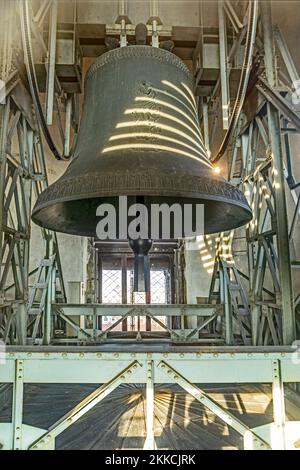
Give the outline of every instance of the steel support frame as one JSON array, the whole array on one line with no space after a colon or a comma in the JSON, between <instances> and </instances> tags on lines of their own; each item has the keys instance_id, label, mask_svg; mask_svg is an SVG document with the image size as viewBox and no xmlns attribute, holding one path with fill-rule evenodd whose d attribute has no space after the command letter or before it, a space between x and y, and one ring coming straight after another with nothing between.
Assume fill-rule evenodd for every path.
<instances>
[{"instance_id":1,"label":"steel support frame","mask_svg":"<svg viewBox=\"0 0 300 470\"><path fill-rule=\"evenodd\" d=\"M291 287L291 260L282 261L282 256L289 259L289 247L298 214L297 204L298 200L296 190L289 188L284 165L282 151L281 156L283 181L278 182L279 170L274 167L274 156L271 145L271 134L275 128L267 129L270 123L269 112L261 115L256 115L254 119L242 132L241 136L247 143L242 150L244 165L249 168L251 172L244 171L242 183L245 192L248 196L254 217L246 228L246 237L248 248L248 276L252 315L252 332L253 344L291 344L295 338L294 313L291 301L293 294ZM283 237L282 219L286 216L286 206L278 213L278 197L286 197L282 188L295 192L295 209L294 216L290 229L285 223L284 228L287 236ZM265 147L265 156L259 154L253 140L254 132L249 133L248 129L251 124L258 133L259 144ZM265 283L266 277L271 277L272 287L266 288ZM279 137L281 125L280 120L276 127L276 132ZM285 246L279 245L279 237L285 240ZM280 148L281 142L277 140L277 153ZM283 273L281 269L282 264L287 268ZM283 283L282 275L288 271ZM279 218L280 220L281 233L279 231ZM287 312L286 316L281 312Z\"/></svg>"},{"instance_id":2,"label":"steel support frame","mask_svg":"<svg viewBox=\"0 0 300 470\"><path fill-rule=\"evenodd\" d=\"M189 381L168 363L164 361L158 362L158 367L161 368L166 375L173 377L174 381L180 385L186 392L190 394L198 401L206 407L228 425L234 429L244 437L247 433L251 434L255 443L258 444L261 449L270 449L270 445L257 435L247 426L241 421L228 411L223 409L217 402L212 399L201 389Z\"/></svg>"},{"instance_id":3,"label":"steel support frame","mask_svg":"<svg viewBox=\"0 0 300 470\"><path fill-rule=\"evenodd\" d=\"M29 450L37 450L42 449L46 441L54 439L66 429L75 422L106 397L116 388L121 384L125 382L129 375L134 373L138 366L142 366L135 360L117 374L108 382L98 388L85 398L65 415L52 425L47 432L43 435L29 447Z\"/></svg>"},{"instance_id":4,"label":"steel support frame","mask_svg":"<svg viewBox=\"0 0 300 470\"><path fill-rule=\"evenodd\" d=\"M233 8L226 4L226 13L229 17L230 21L234 20L236 22L236 26L241 29L241 23L235 20L239 19L238 18L237 14L233 15L234 11ZM222 14L220 14L220 19L221 21L223 17L223 26L225 25L224 8L222 2L220 2L219 6L222 10ZM238 51L236 50L239 44L237 44L238 45L232 48L234 49L233 53L230 52L229 56L232 60L233 59L233 55ZM285 294L284 298L285 302L285 306L288 306L289 302L289 294ZM288 338L287 340L287 336L284 332L285 337L284 337L283 341L286 345L290 342ZM289 285L289 281L288 277L284 276L283 277L284 279L286 284ZM254 344L256 344L257 340L257 336L254 332L254 337L256 336L254 339ZM228 335L227 342L228 344L233 341L231 339L231 342ZM48 338L46 338L45 342L49 344L49 336L48 334ZM258 132L257 134L257 129L254 129L256 138L257 138ZM283 263L281 259L281 264L285 267L287 263ZM255 304L254 309L255 311L259 310ZM248 165L250 160L254 160L252 158L251 156L251 159L247 159ZM224 45L226 41L221 41L222 45ZM237 150L235 146L233 151L237 152ZM249 169L253 169L252 164L251 164ZM283 331L285 332L286 329L284 325ZM287 57L287 54L285 49L285 57ZM288 314L285 319L287 320L289 316ZM268 338L266 342L266 340L264 340L268 345ZM274 331L274 329L271 325L272 331ZM247 151L251 150L250 146ZM287 326L288 330L291 326ZM293 311L292 313L290 316L293 316ZM258 322L254 322L255 325ZM285 324L288 322L286 320ZM277 343L275 342L273 338L273 342ZM291 322L294 319L292 318ZM222 32L224 28L223 28L221 32ZM227 86L228 88L228 84L227 82ZM281 342L280 340L277 342ZM234 15L235 19L233 17ZM252 136L252 131L251 134Z\"/></svg>"},{"instance_id":5,"label":"steel support frame","mask_svg":"<svg viewBox=\"0 0 300 470\"><path fill-rule=\"evenodd\" d=\"M30 97L21 83L18 83L8 95L4 104L0 104L0 240L0 295L1 299L0 338L9 344L25 344L30 331L27 331L28 323L28 302L29 296L28 287L30 278L36 271L29 273L30 224L33 190L37 197L47 186L47 180L44 153L39 129L32 114ZM42 230L42 235L45 241L45 254L49 257L55 253L56 262L63 299L66 299L62 276L56 235L46 230ZM52 298L49 297L48 318L50 313L51 303L55 298L52 290ZM50 329L45 328L45 342L50 336ZM17 142L17 149L12 147L12 142ZM52 286L55 280L51 276Z\"/></svg>"},{"instance_id":6,"label":"steel support frame","mask_svg":"<svg viewBox=\"0 0 300 470\"><path fill-rule=\"evenodd\" d=\"M282 332L284 344L290 344L296 339L295 316L293 308L293 293L291 275L291 269L289 243L289 236L285 190L285 183L283 161L280 132L280 118L279 111L269 102L267 106L268 112L268 120L270 140L273 157L272 161L274 170L275 202L276 212L278 257L280 281L282 289ZM271 6L269 2L263 1L261 4L261 8L265 53L265 63L267 80L272 88L277 85L275 56L274 53L274 42Z\"/></svg>"},{"instance_id":7,"label":"steel support frame","mask_svg":"<svg viewBox=\"0 0 300 470\"><path fill-rule=\"evenodd\" d=\"M300 193L291 171L291 158L288 140L288 133L299 129L299 118L286 99L275 89L278 84L275 45L276 41L292 82L299 76L284 39L277 27L273 29L270 2L260 2L261 21L263 33L265 57L264 65L266 78L259 77L256 87L259 92L259 105L253 119L245 124L245 116L240 117L235 141L228 151L230 165L229 180L234 184L241 185L250 202L254 217L246 229L246 237L248 256L248 274L243 274L249 283L249 295L251 311L252 345L291 344L296 338L296 328L294 304L294 294L292 290L290 248L299 218ZM290 191L295 204L292 222L288 227L287 217L286 191ZM281 132L285 132L285 149L282 148ZM287 122L292 123L293 129L287 126ZM284 155L287 161L287 169L285 168ZM293 263L297 267L298 263L296 259ZM223 291L225 286L221 279ZM287 85L292 90L292 84ZM260 151L264 147L266 151Z\"/></svg>"},{"instance_id":8,"label":"steel support frame","mask_svg":"<svg viewBox=\"0 0 300 470\"><path fill-rule=\"evenodd\" d=\"M287 217L286 197L285 192L286 185L285 180L283 154L281 140L281 125L280 112L271 101L267 101L267 116L268 137L264 132L261 120L257 121L262 138L269 146L270 152L270 159L265 168L259 168L260 177L258 178L254 197L258 203L251 208L255 211L258 246L258 251L254 276L254 288L251 293L256 296L259 291L262 295L263 278L258 282L258 292L255 284L259 272L263 277L267 262L273 280L274 292L275 316L280 323L277 328L273 322L274 316L267 315L266 320L268 321L273 342L277 345L281 340L283 344L290 344L296 339L295 316L293 305L293 295L291 275L291 264L289 248L289 231ZM277 85L273 30L270 2L262 2L261 7L265 53L265 63L266 75L269 86L273 88ZM267 197L266 211L263 224L260 229L259 223L262 207L261 195ZM255 341L262 341L261 333L255 332ZM266 222L268 217L270 221L269 232L263 226ZM272 302L265 302L267 311ZM276 249L273 238L276 233ZM254 170L254 164L252 164L251 172ZM266 336L264 342L268 343Z\"/></svg>"},{"instance_id":9,"label":"steel support frame","mask_svg":"<svg viewBox=\"0 0 300 470\"><path fill-rule=\"evenodd\" d=\"M57 348L50 346L38 347L24 347L22 352L19 347L8 347L5 363L1 367L0 381L13 384L13 403L11 448L22 448L22 433L27 431L22 425L23 393L23 384L34 383L98 383L103 384L78 404L68 413L51 426L41 437L30 444L29 449L39 449L47 447L48 441L53 439L98 403L121 383L146 383L146 437L144 448L151 449L156 448L154 433L154 384L165 383L177 383L225 422L242 435L250 433L261 449L269 448L270 444L260 438L257 434L227 410L222 407L200 388L198 384L213 383L271 383L273 388L274 422L282 432L282 445L284 448L284 403L283 382L300 382L300 370L293 356L293 348L262 348L261 352L257 352L258 348L253 347L239 348L234 347L220 348L211 347L201 352L196 347L174 352L159 351L133 352L108 352L95 347Z\"/></svg>"},{"instance_id":10,"label":"steel support frame","mask_svg":"<svg viewBox=\"0 0 300 470\"><path fill-rule=\"evenodd\" d=\"M209 295L209 303L216 299L223 307L225 316L217 318L217 323L224 319L224 337L227 345L240 344L248 345L251 344L251 316L248 295L242 282L240 273L235 265L232 254L232 244L234 233L233 231L221 234L215 239L219 241L216 250L214 267L212 277ZM222 328L222 322L218 329Z\"/></svg>"},{"instance_id":11,"label":"steel support frame","mask_svg":"<svg viewBox=\"0 0 300 470\"><path fill-rule=\"evenodd\" d=\"M1 263L0 274L0 286L3 314L1 325L1 336L7 341L17 342L21 344L26 344L26 304L28 296L28 285L31 201L33 174L34 152L34 131L23 113L19 110L17 105L18 101L14 94L7 96L6 103L0 105L1 127L4 131L1 136L1 180L0 187L1 199L0 203L1 221L0 258ZM14 134L17 134L19 157L13 156L11 148L11 142ZM14 294L15 301L6 300L9 287L10 276L13 280ZM15 333L11 333L13 327Z\"/></svg>"},{"instance_id":12,"label":"steel support frame","mask_svg":"<svg viewBox=\"0 0 300 470\"><path fill-rule=\"evenodd\" d=\"M218 318L223 317L223 306L218 304L199 305L153 304L138 305L126 304L117 305L107 304L52 304L52 317L55 315L60 317L73 328L79 339L73 338L73 342L101 342L106 340L118 342L130 339L126 334L117 333L116 339L111 336L108 339L108 334L113 332L118 325L123 324L125 319L132 317L145 317L157 324L168 334L168 338L163 338L162 340L170 339L174 341L187 342L222 342L221 335L218 339L210 338L202 338L201 333ZM119 317L116 321L106 329L97 328L93 330L81 327L72 320L72 316L77 316L80 315L84 318L92 317L95 325L101 326L102 322L98 320L103 316L107 316ZM168 319L174 317L179 317L183 319L187 316L194 316L202 319L202 323L198 327L191 329L186 329L183 322L180 328L173 327L167 320L166 325L158 318L164 316ZM52 336L50 341L54 344L65 342L72 342L72 338L57 339ZM140 338L141 331L136 330L136 339Z\"/></svg>"}]
</instances>

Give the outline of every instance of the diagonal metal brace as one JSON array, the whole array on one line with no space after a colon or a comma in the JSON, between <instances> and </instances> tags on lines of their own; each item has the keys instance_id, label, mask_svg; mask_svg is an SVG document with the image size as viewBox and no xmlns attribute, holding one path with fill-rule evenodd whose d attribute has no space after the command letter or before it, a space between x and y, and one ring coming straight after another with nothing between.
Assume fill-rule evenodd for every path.
<instances>
[{"instance_id":1,"label":"diagonal metal brace","mask_svg":"<svg viewBox=\"0 0 300 470\"><path fill-rule=\"evenodd\" d=\"M270 86L269 83L260 76L256 85L256 87L261 94L277 109L293 123L300 133L300 119L296 111L292 106L285 98L281 96L279 92Z\"/></svg>"},{"instance_id":2,"label":"diagonal metal brace","mask_svg":"<svg viewBox=\"0 0 300 470\"><path fill-rule=\"evenodd\" d=\"M42 449L46 445L48 441L52 440L80 418L112 392L116 388L122 383L133 373L140 367L143 367L136 359L115 376L108 382L99 387L85 398L71 410L50 427L46 433L28 447L29 450L37 450Z\"/></svg>"},{"instance_id":3,"label":"diagonal metal brace","mask_svg":"<svg viewBox=\"0 0 300 470\"><path fill-rule=\"evenodd\" d=\"M194 329L187 335L186 339L188 339L192 337L197 333L198 333L202 330L213 321L217 318L218 314L219 313L215 313L205 321L202 324L202 325Z\"/></svg>"},{"instance_id":4,"label":"diagonal metal brace","mask_svg":"<svg viewBox=\"0 0 300 470\"><path fill-rule=\"evenodd\" d=\"M180 335L176 332L171 329L152 314L148 311L146 309L145 314L145 315L152 319L155 322L164 329L170 333L171 337L174 336L175 336L178 338L180 338Z\"/></svg>"},{"instance_id":5,"label":"diagonal metal brace","mask_svg":"<svg viewBox=\"0 0 300 470\"><path fill-rule=\"evenodd\" d=\"M133 308L126 313L126 314L121 317L114 323L104 331L102 331L98 334L97 338L105 338L107 337L107 333L111 331L128 317L133 315L135 313L135 309Z\"/></svg>"},{"instance_id":6,"label":"diagonal metal brace","mask_svg":"<svg viewBox=\"0 0 300 470\"><path fill-rule=\"evenodd\" d=\"M270 445L255 433L246 425L227 410L223 408L215 401L211 398L201 389L196 386L185 378L165 361L160 361L157 366L169 377L171 376L177 384L181 386L184 390L190 394L198 401L211 411L223 421L234 429L243 436L247 433L251 434L254 442L258 443L261 449L271 449Z\"/></svg>"}]
</instances>

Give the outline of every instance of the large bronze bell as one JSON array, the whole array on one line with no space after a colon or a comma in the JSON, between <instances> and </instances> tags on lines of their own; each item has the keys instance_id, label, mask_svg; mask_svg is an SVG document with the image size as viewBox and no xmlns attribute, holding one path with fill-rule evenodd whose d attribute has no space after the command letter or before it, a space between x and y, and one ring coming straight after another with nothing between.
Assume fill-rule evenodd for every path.
<instances>
[{"instance_id":1,"label":"large bronze bell","mask_svg":"<svg viewBox=\"0 0 300 470\"><path fill-rule=\"evenodd\" d=\"M214 173L213 168L207 157L199 127L193 90L193 79L185 64L175 55L168 51L148 46L130 46L112 50L100 56L90 68L86 78L83 114L77 142L72 160L64 175L41 194L34 207L32 217L34 222L55 231L84 236L95 236L97 221L96 210L99 204L105 202L118 207L118 195L128 196L129 203L142 197L146 205L153 203L204 203L205 234L229 230L247 223L252 217L251 211L242 192Z\"/></svg>"}]
</instances>

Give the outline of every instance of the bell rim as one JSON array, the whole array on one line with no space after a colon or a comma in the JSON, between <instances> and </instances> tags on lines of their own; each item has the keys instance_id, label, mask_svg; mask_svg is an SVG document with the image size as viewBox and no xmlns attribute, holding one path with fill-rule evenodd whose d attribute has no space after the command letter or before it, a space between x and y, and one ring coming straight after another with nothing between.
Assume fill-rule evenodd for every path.
<instances>
[{"instance_id":1,"label":"bell rim","mask_svg":"<svg viewBox=\"0 0 300 470\"><path fill-rule=\"evenodd\" d=\"M222 178L213 176L198 176L187 174L174 175L170 174L149 172L132 174L124 174L122 171L119 175L115 172L110 174L108 173L101 175L96 173L66 178L63 177L55 182L40 194L33 209L32 216L40 209L51 206L56 203L87 199L88 198L103 198L125 196L149 196L174 197L192 199L204 199L230 203L244 208L252 214L252 212L245 196L240 189L232 185ZM185 182L189 183L188 187Z\"/></svg>"},{"instance_id":2,"label":"bell rim","mask_svg":"<svg viewBox=\"0 0 300 470\"><path fill-rule=\"evenodd\" d=\"M61 204L74 202L74 200L62 201L42 207L40 205L32 215L32 219L34 223L40 226L56 232L74 235L92 237L96 237L96 227L92 230L87 229L77 225L71 229L66 227L64 222L58 225L49 222L47 214L43 214L49 207ZM253 215L249 206L244 206L240 204L234 204L229 201L212 199L210 200L214 201L218 204L224 205L224 214L226 207L230 206L230 208L237 207L239 212L239 216L234 223L228 221L226 216L222 221L222 223L218 222L218 228L206 228L214 225L212 224L207 224L203 235L212 234L234 230L251 222ZM89 197L84 199L90 199Z\"/></svg>"}]
</instances>

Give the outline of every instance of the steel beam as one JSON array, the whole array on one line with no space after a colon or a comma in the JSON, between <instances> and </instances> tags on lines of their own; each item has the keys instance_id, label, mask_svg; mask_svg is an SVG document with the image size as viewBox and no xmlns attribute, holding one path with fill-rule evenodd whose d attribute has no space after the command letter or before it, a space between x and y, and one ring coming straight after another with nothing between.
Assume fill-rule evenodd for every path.
<instances>
[{"instance_id":1,"label":"steel beam","mask_svg":"<svg viewBox=\"0 0 300 470\"><path fill-rule=\"evenodd\" d=\"M10 107L10 101L9 97L6 104L0 104L0 280L2 276L2 264L4 244L4 219L5 215L4 211L5 197L6 169L6 154L7 138L9 117ZM3 301L4 295L3 290L0 294L0 300Z\"/></svg>"},{"instance_id":2,"label":"steel beam","mask_svg":"<svg viewBox=\"0 0 300 470\"><path fill-rule=\"evenodd\" d=\"M228 78L228 70L227 47L226 24L223 6L223 1L219 0L218 3L219 34L219 43L220 65L221 89L222 120L223 118L223 129L227 130L229 126L229 101Z\"/></svg>"},{"instance_id":3,"label":"steel beam","mask_svg":"<svg viewBox=\"0 0 300 470\"><path fill-rule=\"evenodd\" d=\"M300 132L300 119L297 113L290 103L286 99L281 96L279 92L274 89L275 85L271 85L271 83L266 82L261 76L257 85L256 86L259 91L266 99L269 102L281 113L293 124L298 132ZM281 129L281 127L278 128Z\"/></svg>"},{"instance_id":4,"label":"steel beam","mask_svg":"<svg viewBox=\"0 0 300 470\"><path fill-rule=\"evenodd\" d=\"M72 109L72 105L73 99L72 95L67 96L66 105L65 123L64 140L64 155L67 157L71 156L70 155L70 139L71 127Z\"/></svg>"},{"instance_id":5,"label":"steel beam","mask_svg":"<svg viewBox=\"0 0 300 470\"><path fill-rule=\"evenodd\" d=\"M66 315L72 316L73 315L97 315L101 316L105 315L116 316L125 316L129 311L131 315L143 315L150 314L156 316L178 316L182 315L187 316L194 316L209 317L219 310L221 315L223 309L221 304L140 304L132 305L134 304L69 304L57 303L59 304L52 304L53 310L61 310Z\"/></svg>"},{"instance_id":6,"label":"steel beam","mask_svg":"<svg viewBox=\"0 0 300 470\"><path fill-rule=\"evenodd\" d=\"M168 363L164 361L160 361L158 366L167 376L171 376L175 382L183 388L186 392L190 394L198 401L236 431L243 436L250 433L254 442L258 445L260 449L270 449L270 445L260 437L246 425L227 410L220 406L216 401L211 398L202 390L188 380L176 370Z\"/></svg>"},{"instance_id":7,"label":"steel beam","mask_svg":"<svg viewBox=\"0 0 300 470\"><path fill-rule=\"evenodd\" d=\"M299 75L292 58L285 40L284 39L278 26L276 26L274 30L274 34L278 47L283 59L291 80L293 82L295 82L299 80Z\"/></svg>"},{"instance_id":8,"label":"steel beam","mask_svg":"<svg viewBox=\"0 0 300 470\"><path fill-rule=\"evenodd\" d=\"M33 20L35 22L39 25L42 23L52 3L52 0L43 0L43 1L39 7L38 11L35 14Z\"/></svg>"},{"instance_id":9,"label":"steel beam","mask_svg":"<svg viewBox=\"0 0 300 470\"><path fill-rule=\"evenodd\" d=\"M24 361L21 359L17 359L14 364L15 374L15 379L13 385L13 395L12 414L13 432L13 436L12 449L17 450L21 450L22 436L23 407L23 395L24 385L23 381L24 375Z\"/></svg>"},{"instance_id":10,"label":"steel beam","mask_svg":"<svg viewBox=\"0 0 300 470\"><path fill-rule=\"evenodd\" d=\"M247 346L233 347L166 346L157 344L147 345L137 343L126 350L125 345L81 346L77 347L67 346L19 346L15 347L7 346L6 360L0 369L0 382L6 382L15 383L15 360L19 359L24 361L24 383L105 383L122 368L126 367L130 361L137 360L145 365L150 359L155 361L155 383L166 383L166 378L156 367L156 361L165 360L172 365L190 381L194 383L273 383L273 360L281 360L281 374L283 382L300 382L300 368L293 360L295 352L292 347L251 347ZM144 372L138 370L135 376L129 379L129 383L146 383L146 376Z\"/></svg>"},{"instance_id":11,"label":"steel beam","mask_svg":"<svg viewBox=\"0 0 300 470\"><path fill-rule=\"evenodd\" d=\"M144 449L151 450L157 449L156 448L154 433L154 363L152 359L147 362L147 369L146 392L146 437L144 447Z\"/></svg>"},{"instance_id":12,"label":"steel beam","mask_svg":"<svg viewBox=\"0 0 300 470\"><path fill-rule=\"evenodd\" d=\"M208 109L208 105L206 100L204 100L203 103L203 131L205 148L206 148L209 158L210 156L210 151L209 132L209 124Z\"/></svg>"},{"instance_id":13,"label":"steel beam","mask_svg":"<svg viewBox=\"0 0 300 470\"><path fill-rule=\"evenodd\" d=\"M85 398L70 411L50 427L47 433L46 433L29 447L29 450L38 450L43 448L48 441L54 439L66 429L80 418L112 392L116 388L127 379L130 375L134 373L138 366L142 366L136 361L134 361L116 375L108 382L98 388Z\"/></svg>"},{"instance_id":14,"label":"steel beam","mask_svg":"<svg viewBox=\"0 0 300 470\"><path fill-rule=\"evenodd\" d=\"M276 426L278 430L278 434L279 438L277 443L279 448L283 450L285 449L285 411L284 392L284 388L282 380L281 369L281 363L279 359L275 359L273 362L273 380L272 385L273 407L273 411L274 421Z\"/></svg>"}]
</instances>

